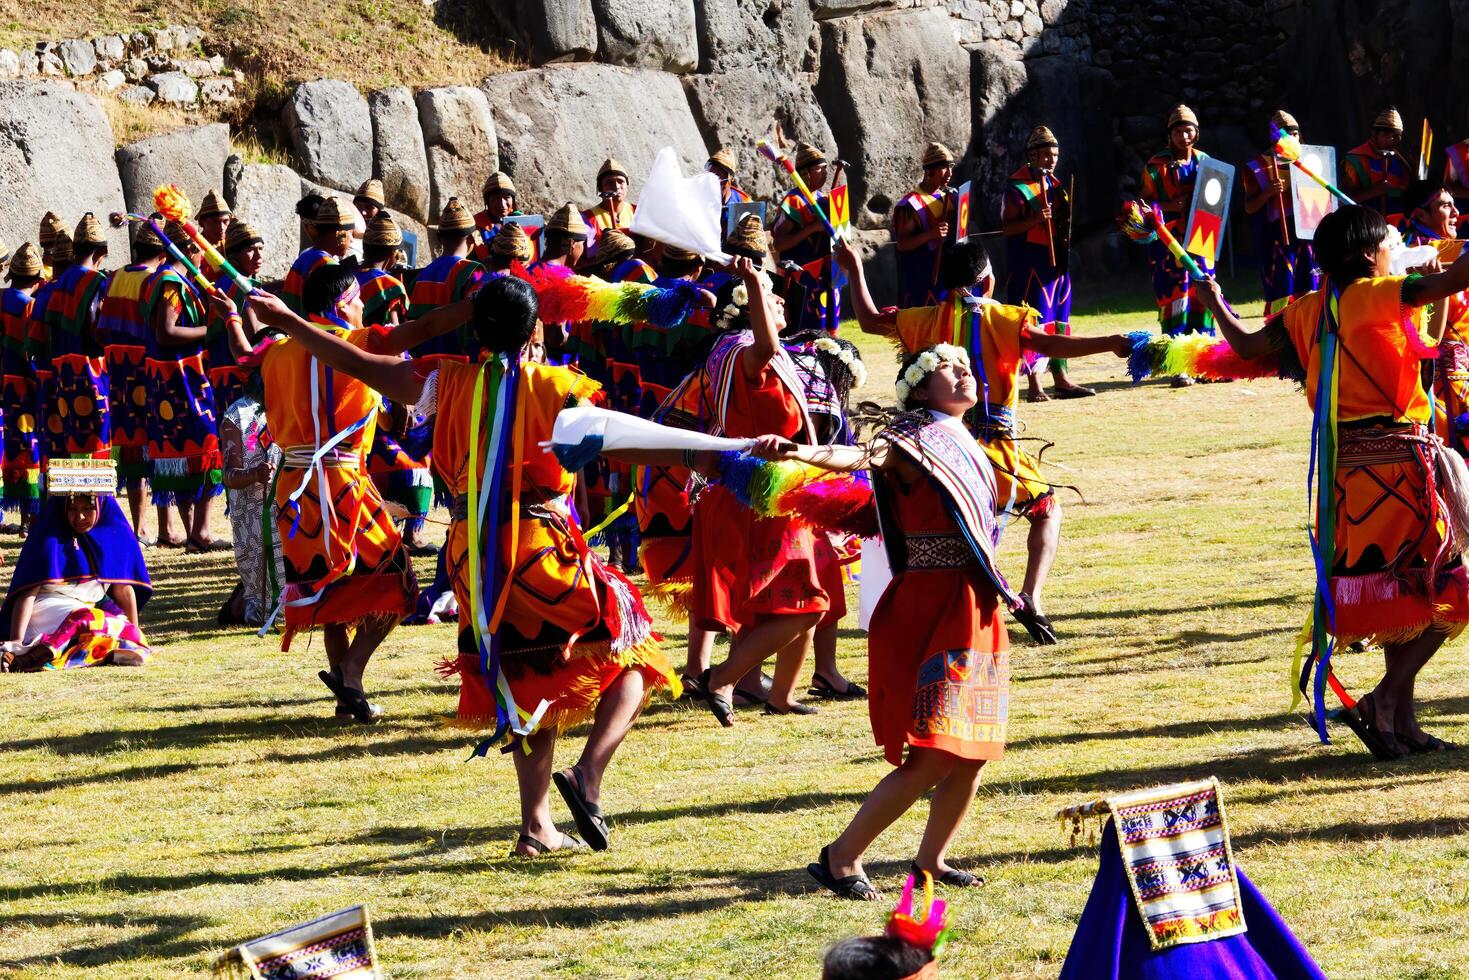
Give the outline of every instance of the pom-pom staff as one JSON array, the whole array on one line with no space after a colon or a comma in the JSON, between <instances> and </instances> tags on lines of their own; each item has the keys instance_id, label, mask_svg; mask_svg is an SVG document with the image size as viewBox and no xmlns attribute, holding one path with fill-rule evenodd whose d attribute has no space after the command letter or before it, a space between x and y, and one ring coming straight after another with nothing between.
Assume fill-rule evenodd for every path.
<instances>
[{"instance_id":1,"label":"pom-pom staff","mask_svg":"<svg viewBox=\"0 0 1469 980\"><path fill-rule=\"evenodd\" d=\"M1155 240L1160 241L1179 264L1195 279L1203 279L1208 277L1167 228L1166 223L1156 203L1148 205L1138 200L1129 200L1124 203L1123 208L1117 219L1118 226L1126 237L1138 244L1147 244Z\"/></svg>"},{"instance_id":2,"label":"pom-pom staff","mask_svg":"<svg viewBox=\"0 0 1469 980\"><path fill-rule=\"evenodd\" d=\"M1301 159L1301 145L1297 137L1287 132L1278 129L1273 151L1278 157L1287 161L1326 190L1335 196L1344 204L1355 205L1355 201L1334 185L1326 180L1304 164Z\"/></svg>"},{"instance_id":3,"label":"pom-pom staff","mask_svg":"<svg viewBox=\"0 0 1469 980\"><path fill-rule=\"evenodd\" d=\"M187 196L176 184L159 185L154 192L155 209L167 219L179 225L199 247L211 264L231 277L243 295L247 295L255 289L249 279L238 272L200 232L190 219L192 215L192 206Z\"/></svg>"}]
</instances>

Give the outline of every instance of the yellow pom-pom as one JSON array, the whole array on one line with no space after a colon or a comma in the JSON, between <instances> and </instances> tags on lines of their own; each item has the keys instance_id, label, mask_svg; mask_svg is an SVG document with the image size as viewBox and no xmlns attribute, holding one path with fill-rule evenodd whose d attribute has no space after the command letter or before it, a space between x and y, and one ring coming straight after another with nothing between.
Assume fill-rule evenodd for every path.
<instances>
[{"instance_id":1,"label":"yellow pom-pom","mask_svg":"<svg viewBox=\"0 0 1469 980\"><path fill-rule=\"evenodd\" d=\"M168 220L182 224L190 219L192 211L191 204L187 196L176 184L161 185L155 189L154 198L155 209Z\"/></svg>"}]
</instances>

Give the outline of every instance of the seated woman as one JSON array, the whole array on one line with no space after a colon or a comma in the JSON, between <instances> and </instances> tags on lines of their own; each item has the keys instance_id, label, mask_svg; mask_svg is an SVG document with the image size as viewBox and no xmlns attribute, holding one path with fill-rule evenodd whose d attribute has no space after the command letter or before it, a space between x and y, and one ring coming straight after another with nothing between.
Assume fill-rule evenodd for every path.
<instances>
[{"instance_id":1,"label":"seated woman","mask_svg":"<svg viewBox=\"0 0 1469 980\"><path fill-rule=\"evenodd\" d=\"M62 492L68 484L61 477L62 462L53 465L53 492L22 547L0 615L0 634L8 640L0 648L0 670L31 671L104 665L141 666L151 653L139 624L139 611L151 595L151 582L138 541L120 506L110 494ZM115 477L107 477L106 486L115 486Z\"/></svg>"}]
</instances>

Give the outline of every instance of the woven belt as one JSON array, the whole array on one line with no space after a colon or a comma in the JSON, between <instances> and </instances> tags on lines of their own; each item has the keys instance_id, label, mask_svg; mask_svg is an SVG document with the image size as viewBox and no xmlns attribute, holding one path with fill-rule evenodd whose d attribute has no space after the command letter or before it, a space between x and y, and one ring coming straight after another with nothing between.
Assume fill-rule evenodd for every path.
<instances>
[{"instance_id":1,"label":"woven belt","mask_svg":"<svg viewBox=\"0 0 1469 980\"><path fill-rule=\"evenodd\" d=\"M946 534L911 534L906 537L907 565L910 570L925 569L977 567L978 563L973 550L962 536Z\"/></svg>"},{"instance_id":2,"label":"woven belt","mask_svg":"<svg viewBox=\"0 0 1469 980\"><path fill-rule=\"evenodd\" d=\"M1414 425L1401 428L1342 429L1339 434L1340 442L1337 454L1338 469L1345 466L1353 467L1418 461L1418 446L1434 441L1423 427Z\"/></svg>"},{"instance_id":3,"label":"woven belt","mask_svg":"<svg viewBox=\"0 0 1469 980\"><path fill-rule=\"evenodd\" d=\"M319 461L324 468L350 470L359 470L361 466L360 450L337 448L323 455ZM316 447L309 445L298 445L284 448L283 467L294 469L305 469L312 466L316 451Z\"/></svg>"},{"instance_id":4,"label":"woven belt","mask_svg":"<svg viewBox=\"0 0 1469 980\"><path fill-rule=\"evenodd\" d=\"M560 505L554 504L537 503L521 505L520 511L522 518L570 520L570 512ZM455 496L449 508L450 521L467 521L469 516L469 499L467 494Z\"/></svg>"}]
</instances>

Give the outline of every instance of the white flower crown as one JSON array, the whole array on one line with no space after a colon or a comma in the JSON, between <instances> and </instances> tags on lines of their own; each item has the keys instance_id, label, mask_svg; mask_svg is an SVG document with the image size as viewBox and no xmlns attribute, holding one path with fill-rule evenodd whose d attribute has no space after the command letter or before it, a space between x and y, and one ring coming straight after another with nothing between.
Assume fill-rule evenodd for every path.
<instances>
[{"instance_id":1,"label":"white flower crown","mask_svg":"<svg viewBox=\"0 0 1469 980\"><path fill-rule=\"evenodd\" d=\"M852 349L844 346L833 339L828 337L820 337L814 341L814 348L830 355L834 355L849 371L853 380L853 387L862 387L865 383L867 375L865 365L861 359L854 354Z\"/></svg>"},{"instance_id":2,"label":"white flower crown","mask_svg":"<svg viewBox=\"0 0 1469 980\"><path fill-rule=\"evenodd\" d=\"M896 383L897 409L901 411L909 411L908 399L914 389L920 386L929 374L945 363L958 364L968 368L970 364L967 352L961 347L948 344L938 344L922 352L913 363L908 366Z\"/></svg>"},{"instance_id":3,"label":"white flower crown","mask_svg":"<svg viewBox=\"0 0 1469 980\"><path fill-rule=\"evenodd\" d=\"M749 289L742 280L736 284L731 291L731 302L727 304L716 314L715 327L719 330L727 330L749 303ZM760 275L767 293L774 289L767 274L762 271Z\"/></svg>"}]
</instances>

